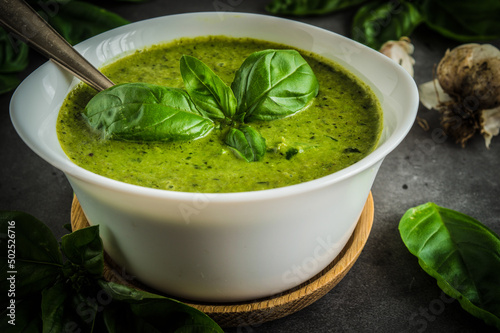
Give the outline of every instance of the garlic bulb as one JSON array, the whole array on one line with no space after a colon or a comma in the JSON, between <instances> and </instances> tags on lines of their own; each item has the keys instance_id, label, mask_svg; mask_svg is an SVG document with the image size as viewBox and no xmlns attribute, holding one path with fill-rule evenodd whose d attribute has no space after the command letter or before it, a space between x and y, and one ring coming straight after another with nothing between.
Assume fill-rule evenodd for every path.
<instances>
[{"instance_id":1,"label":"garlic bulb","mask_svg":"<svg viewBox=\"0 0 500 333\"><path fill-rule=\"evenodd\" d=\"M419 86L421 104L430 109L435 109L441 113L441 124L446 134L450 136L464 148L466 142L477 133L481 133L485 140L485 146L489 148L492 137L498 135L500 130L500 50L489 44L471 44L461 45L451 50L447 50L437 67L436 79Z\"/></svg>"}]
</instances>

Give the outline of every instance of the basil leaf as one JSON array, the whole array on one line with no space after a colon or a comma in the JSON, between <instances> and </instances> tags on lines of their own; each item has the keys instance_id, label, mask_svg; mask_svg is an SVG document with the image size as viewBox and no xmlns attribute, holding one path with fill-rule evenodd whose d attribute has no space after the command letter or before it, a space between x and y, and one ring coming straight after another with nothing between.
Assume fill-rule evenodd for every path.
<instances>
[{"instance_id":1,"label":"basil leaf","mask_svg":"<svg viewBox=\"0 0 500 333\"><path fill-rule=\"evenodd\" d=\"M398 40L403 36L409 36L413 31L422 21L422 17L414 5L408 2L398 1L374 1L363 6L359 9L354 17L352 27L352 38L368 46L378 50L387 40Z\"/></svg>"},{"instance_id":2,"label":"basil leaf","mask_svg":"<svg viewBox=\"0 0 500 333\"><path fill-rule=\"evenodd\" d=\"M43 12L48 19L48 23L52 26L71 44L76 44L95 35L99 34L103 32L129 23L129 21L114 13L108 11L95 5L86 2L78 1L66 1L59 3L56 1L48 0L46 1L38 1L37 5L42 8Z\"/></svg>"},{"instance_id":3,"label":"basil leaf","mask_svg":"<svg viewBox=\"0 0 500 333\"><path fill-rule=\"evenodd\" d=\"M129 304L124 302L114 302L109 306L105 307L102 316L106 329L107 333L135 332L146 332L151 333L155 332L159 333L161 332L151 327L145 327L146 323L142 319L137 317L131 312Z\"/></svg>"},{"instance_id":4,"label":"basil leaf","mask_svg":"<svg viewBox=\"0 0 500 333\"><path fill-rule=\"evenodd\" d=\"M318 15L331 13L359 5L370 0L297 0L274 0L266 6L266 10L272 14L281 15L295 15L299 16L306 15Z\"/></svg>"},{"instance_id":5,"label":"basil leaf","mask_svg":"<svg viewBox=\"0 0 500 333\"><path fill-rule=\"evenodd\" d=\"M20 81L17 76L18 75L12 74L0 74L0 94L2 94L10 91L14 89L19 85Z\"/></svg>"},{"instance_id":6,"label":"basil leaf","mask_svg":"<svg viewBox=\"0 0 500 333\"><path fill-rule=\"evenodd\" d=\"M210 68L201 61L191 56L183 55L180 60L180 70L183 81L187 91L193 101L200 109L204 111L209 118L214 119L223 119L226 117L231 118L235 113L237 102L233 92Z\"/></svg>"},{"instance_id":7,"label":"basil leaf","mask_svg":"<svg viewBox=\"0 0 500 333\"><path fill-rule=\"evenodd\" d=\"M152 299L144 300L139 303L131 303L130 308L131 312L148 324L155 328L160 332L177 332L181 331L188 332L204 332L222 333L223 331L212 319L202 312L196 309L174 300L165 298L163 299Z\"/></svg>"},{"instance_id":8,"label":"basil leaf","mask_svg":"<svg viewBox=\"0 0 500 333\"><path fill-rule=\"evenodd\" d=\"M7 31L0 27L0 73L4 74L9 73L13 73L18 72L23 70L27 67L28 63L28 55L29 47L24 43L14 38L13 35L8 33Z\"/></svg>"},{"instance_id":9,"label":"basil leaf","mask_svg":"<svg viewBox=\"0 0 500 333\"><path fill-rule=\"evenodd\" d=\"M66 319L65 312L65 303L68 295L64 284L60 282L42 291L42 300L41 305L43 325L43 332L64 332L65 330Z\"/></svg>"},{"instance_id":10,"label":"basil leaf","mask_svg":"<svg viewBox=\"0 0 500 333\"><path fill-rule=\"evenodd\" d=\"M16 39L4 29L0 27L0 95L14 89L19 85L20 81L15 73L22 71L28 66L28 56L29 48L26 43L21 42Z\"/></svg>"},{"instance_id":11,"label":"basil leaf","mask_svg":"<svg viewBox=\"0 0 500 333\"><path fill-rule=\"evenodd\" d=\"M243 63L236 73L235 78L231 86L238 102L236 114L237 118L244 118L245 123L256 120L271 120L285 117L301 110L317 95L319 87L317 79L311 68L298 52L294 50L266 50L252 53Z\"/></svg>"},{"instance_id":12,"label":"basil leaf","mask_svg":"<svg viewBox=\"0 0 500 333\"><path fill-rule=\"evenodd\" d=\"M256 130L249 126L242 126L240 129L230 128L224 140L225 143L232 148L235 153L240 157L247 161L247 162L258 161L262 159L266 151L266 143L265 139Z\"/></svg>"},{"instance_id":13,"label":"basil leaf","mask_svg":"<svg viewBox=\"0 0 500 333\"><path fill-rule=\"evenodd\" d=\"M464 1L442 0L423 0L416 3L427 25L444 36L463 42L467 42L500 38L500 2L495 0L489 1Z\"/></svg>"},{"instance_id":14,"label":"basil leaf","mask_svg":"<svg viewBox=\"0 0 500 333\"><path fill-rule=\"evenodd\" d=\"M95 329L100 323L98 313L104 309L112 301L110 297L102 292L94 288L95 287L95 283L87 285L85 289L81 288L80 292L76 292L73 282L71 292L68 296L68 301L66 302L66 306L69 310L65 315L66 317L71 318L71 321L81 329L84 328L93 328L97 332L101 332Z\"/></svg>"},{"instance_id":15,"label":"basil leaf","mask_svg":"<svg viewBox=\"0 0 500 333\"><path fill-rule=\"evenodd\" d=\"M500 329L500 238L480 222L464 214L438 206L432 203L428 203L408 210L404 215L399 224L399 230L403 241L411 253L417 257L420 265L427 273L435 278L439 287L448 295L457 299L463 308L471 314Z\"/></svg>"},{"instance_id":16,"label":"basil leaf","mask_svg":"<svg viewBox=\"0 0 500 333\"><path fill-rule=\"evenodd\" d=\"M162 298L163 296L158 295L149 293L145 291L133 288L120 284L101 280L98 281L100 287L115 300L124 301L124 300L129 301L138 301L142 300L146 298Z\"/></svg>"},{"instance_id":17,"label":"basil leaf","mask_svg":"<svg viewBox=\"0 0 500 333\"><path fill-rule=\"evenodd\" d=\"M61 249L69 261L78 266L81 266L89 274L96 277L101 277L103 273L104 261L102 240L99 236L99 225L80 229L66 235L61 238Z\"/></svg>"},{"instance_id":18,"label":"basil leaf","mask_svg":"<svg viewBox=\"0 0 500 333\"><path fill-rule=\"evenodd\" d=\"M213 129L214 125L212 121L202 116L186 92L180 89L171 88L145 83L128 83L116 85L100 92L93 97L86 106L84 116L91 127L96 130L101 132L105 138L124 140L153 141L172 141L196 139L205 135Z\"/></svg>"},{"instance_id":19,"label":"basil leaf","mask_svg":"<svg viewBox=\"0 0 500 333\"><path fill-rule=\"evenodd\" d=\"M25 213L19 212L0 211L0 246L1 250L0 259L1 264L0 281L0 290L9 290L10 284L9 278L13 276L15 279L16 288L15 293L16 299L20 299L28 295L38 293L48 286L53 284L61 273L62 261L62 257L58 243L51 231L47 226L32 216ZM9 273L13 271L17 273Z\"/></svg>"},{"instance_id":20,"label":"basil leaf","mask_svg":"<svg viewBox=\"0 0 500 333\"><path fill-rule=\"evenodd\" d=\"M202 312L181 302L168 298L118 284L117 283L100 280L99 285L112 297L115 302L104 309L104 320L109 332L118 332L129 331L131 327L135 332L177 332L181 331L192 332L223 332L221 328L209 317ZM124 322L122 318L127 318Z\"/></svg>"}]
</instances>

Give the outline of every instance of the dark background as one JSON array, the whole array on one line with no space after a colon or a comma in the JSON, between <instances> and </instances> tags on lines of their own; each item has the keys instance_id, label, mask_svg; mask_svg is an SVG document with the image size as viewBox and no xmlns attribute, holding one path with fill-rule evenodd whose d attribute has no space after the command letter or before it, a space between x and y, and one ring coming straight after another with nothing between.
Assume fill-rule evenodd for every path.
<instances>
[{"instance_id":1,"label":"dark background","mask_svg":"<svg viewBox=\"0 0 500 333\"><path fill-rule=\"evenodd\" d=\"M424 272L402 242L398 230L399 220L407 209L429 201L467 214L479 220L500 235L500 137L493 138L490 149L486 149L483 138L479 135L462 148L449 139L435 136L441 130L437 112L427 110L421 106L417 114L431 125L427 132L415 124L402 144L385 159L372 189L375 206L375 219L369 239L357 262L347 275L334 289L321 299L303 310L279 320L259 325L232 329L228 332L486 332L495 330L462 310L457 301L450 301L437 286L435 280ZM58 238L66 232L61 226L70 222L72 191L64 175L33 153L19 138L11 123L8 110L11 93L0 95L0 209L25 211L49 225ZM144 3L106 2L98 4L132 21L178 13L219 10L267 14L264 8L270 0L170 1L152 0ZM415 48L415 79L418 85L431 80L433 67L441 58L446 50L460 44L440 36L424 27L419 27L411 37ZM348 36L353 12L349 10L336 14L295 19ZM47 60L31 51L30 67L21 75L25 76ZM500 47L500 41L494 41L495 46Z\"/></svg>"}]
</instances>

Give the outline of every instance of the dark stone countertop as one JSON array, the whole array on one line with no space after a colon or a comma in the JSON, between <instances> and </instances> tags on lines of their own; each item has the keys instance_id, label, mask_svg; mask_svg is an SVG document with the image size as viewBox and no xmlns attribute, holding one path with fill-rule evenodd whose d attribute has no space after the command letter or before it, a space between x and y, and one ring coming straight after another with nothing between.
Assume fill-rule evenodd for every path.
<instances>
[{"instance_id":1,"label":"dark stone countertop","mask_svg":"<svg viewBox=\"0 0 500 333\"><path fill-rule=\"evenodd\" d=\"M366 245L357 262L344 279L328 294L305 309L281 319L259 325L231 329L227 332L483 332L495 330L462 310L457 301L449 302L434 280L423 271L401 241L398 230L399 220L407 209L429 201L467 214L479 220L500 235L500 177L498 173L500 162L500 137L493 138L490 150L486 149L482 137L478 136L471 140L464 150L450 139L438 135L441 130L437 112L427 110L421 106L417 116L427 120L431 130L425 131L416 123L406 138L384 161L372 189L375 206L375 217L373 227ZM48 224L58 238L66 232L62 226L70 221L72 190L64 175L33 153L20 139L12 126L8 111L11 93L0 95L0 149L1 153L0 209L25 211ZM266 14L264 7L268 0L254 1L171 1L151 0L143 3L105 2L106 7L131 21L177 13L222 10ZM415 48L415 79L418 85L431 80L433 67L444 54L445 50L460 44L444 38L423 27L419 27L411 37ZM348 36L354 12L349 10L329 15L295 19ZM22 75L27 75L46 60L32 51L30 66ZM500 41L494 41L498 48Z\"/></svg>"}]
</instances>

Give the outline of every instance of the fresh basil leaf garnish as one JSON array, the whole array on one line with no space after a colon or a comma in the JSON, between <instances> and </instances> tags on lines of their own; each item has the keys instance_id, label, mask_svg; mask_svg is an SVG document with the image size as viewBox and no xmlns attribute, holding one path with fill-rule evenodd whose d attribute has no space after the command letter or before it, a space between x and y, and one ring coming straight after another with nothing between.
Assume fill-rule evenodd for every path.
<instances>
[{"instance_id":1,"label":"fresh basil leaf garnish","mask_svg":"<svg viewBox=\"0 0 500 333\"><path fill-rule=\"evenodd\" d=\"M231 86L238 102L236 117L240 116L246 122L258 120L272 120L286 117L301 110L310 103L313 98L317 95L319 87L317 79L311 68L298 52L294 50L265 50L253 53L246 59L236 73L235 78Z\"/></svg>"},{"instance_id":2,"label":"fresh basil leaf garnish","mask_svg":"<svg viewBox=\"0 0 500 333\"><path fill-rule=\"evenodd\" d=\"M204 136L212 130L214 125L210 119L204 118L184 90L145 83L128 83L116 85L100 92L91 99L85 108L84 116L91 127L102 133L105 138L136 141L173 141L197 139Z\"/></svg>"},{"instance_id":3,"label":"fresh basil leaf garnish","mask_svg":"<svg viewBox=\"0 0 500 333\"><path fill-rule=\"evenodd\" d=\"M204 111L209 118L214 119L223 119L226 117L231 118L235 113L237 102L233 92L209 67L195 57L185 55L180 58L180 69L183 81L187 91L193 101L200 109Z\"/></svg>"},{"instance_id":4,"label":"fresh basil leaf garnish","mask_svg":"<svg viewBox=\"0 0 500 333\"><path fill-rule=\"evenodd\" d=\"M16 299L22 299L23 297L38 293L45 288L55 282L60 275L63 261L58 242L53 235L50 229L44 224L29 214L20 212L0 211L0 247L2 251L0 259L1 264L0 281L0 290L9 290L10 283L11 271L17 271L14 275L16 286Z\"/></svg>"},{"instance_id":5,"label":"fresh basil leaf garnish","mask_svg":"<svg viewBox=\"0 0 500 333\"><path fill-rule=\"evenodd\" d=\"M478 221L464 214L446 208L440 207L433 203L427 203L408 210L402 218L399 224L399 230L403 241L411 253L417 257L420 265L426 272L437 280L437 284L446 294L457 299L464 310L492 325L500 329L500 237Z\"/></svg>"},{"instance_id":6,"label":"fresh basil leaf garnish","mask_svg":"<svg viewBox=\"0 0 500 333\"><path fill-rule=\"evenodd\" d=\"M261 136L259 132L249 126L242 126L240 129L232 128L231 127L224 140L224 142L229 146L230 146L237 155L247 161L247 162L258 161L262 159L266 151L266 143L265 139Z\"/></svg>"},{"instance_id":7,"label":"fresh basil leaf garnish","mask_svg":"<svg viewBox=\"0 0 500 333\"><path fill-rule=\"evenodd\" d=\"M238 155L247 161L258 161L264 156L266 149L265 139L255 130L247 126L235 129L243 123L260 120L268 121L289 116L305 108L318 94L319 87L317 79L309 65L296 50L266 50L252 53L243 63L236 73L230 88L206 65L198 59L187 55L181 56L179 69L187 91L145 83L129 83L116 85L95 95L86 106L83 116L91 128L102 134L104 138L137 141L180 141L200 138L210 132L215 126L213 120L223 127L229 124L235 127L230 129L224 140ZM295 153L287 156L289 160Z\"/></svg>"}]
</instances>

